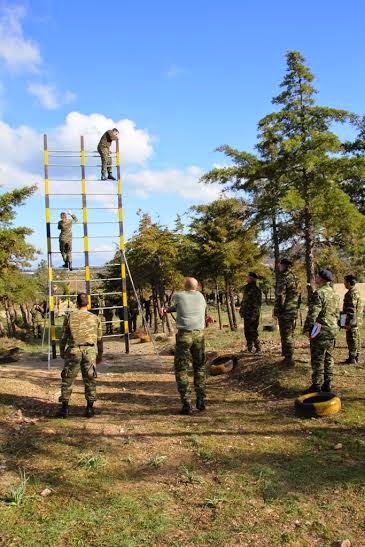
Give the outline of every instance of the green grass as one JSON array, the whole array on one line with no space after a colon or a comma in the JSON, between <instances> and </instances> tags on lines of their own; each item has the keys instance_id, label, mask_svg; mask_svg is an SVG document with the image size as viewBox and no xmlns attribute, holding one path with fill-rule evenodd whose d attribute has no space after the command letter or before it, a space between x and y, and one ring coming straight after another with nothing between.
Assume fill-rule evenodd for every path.
<instances>
[{"instance_id":1,"label":"green grass","mask_svg":"<svg viewBox=\"0 0 365 547\"><path fill-rule=\"evenodd\" d=\"M86 454L81 457L78 462L79 467L83 468L84 469L97 469L105 465L106 465L106 461L105 457L101 454L99 453L95 453L97 454Z\"/></svg>"},{"instance_id":2,"label":"green grass","mask_svg":"<svg viewBox=\"0 0 365 547\"><path fill-rule=\"evenodd\" d=\"M4 496L0 496L0 501L1 501L8 505L19 506L23 503L25 497L27 485L29 478L26 474L24 470L19 470L19 483L15 486L10 489L8 493Z\"/></svg>"}]
</instances>

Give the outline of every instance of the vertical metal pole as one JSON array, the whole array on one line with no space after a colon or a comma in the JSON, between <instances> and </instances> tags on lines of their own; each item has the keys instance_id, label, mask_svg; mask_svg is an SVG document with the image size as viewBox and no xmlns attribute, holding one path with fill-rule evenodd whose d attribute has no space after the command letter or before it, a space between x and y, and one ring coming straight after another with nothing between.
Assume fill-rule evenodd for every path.
<instances>
[{"instance_id":1,"label":"vertical metal pole","mask_svg":"<svg viewBox=\"0 0 365 547\"><path fill-rule=\"evenodd\" d=\"M129 354L129 334L128 311L127 297L126 278L126 269L124 253L125 249L123 222L123 212L122 189L120 166L119 140L116 140L116 158L117 180L118 206L119 234L120 261L122 292L123 318L123 329L125 345L125 352Z\"/></svg>"},{"instance_id":2,"label":"vertical metal pole","mask_svg":"<svg viewBox=\"0 0 365 547\"><path fill-rule=\"evenodd\" d=\"M45 207L46 221L47 249L48 263L49 305L49 329L48 338L49 342L48 359L48 369L50 369L50 346L52 346L52 357L56 358L57 354L56 349L55 309L54 300L53 277L52 254L51 225L51 214L50 209L48 163L48 142L47 135L44 133L44 155L43 155L44 171Z\"/></svg>"},{"instance_id":3,"label":"vertical metal pole","mask_svg":"<svg viewBox=\"0 0 365 547\"><path fill-rule=\"evenodd\" d=\"M88 223L87 207L86 186L85 163L85 155L84 138L82 135L80 139L81 143L80 155L81 175L82 197L83 227L83 239L85 271L85 278L86 292L88 296L88 309L92 308L91 307L91 295L90 272L89 256L88 237Z\"/></svg>"}]
</instances>

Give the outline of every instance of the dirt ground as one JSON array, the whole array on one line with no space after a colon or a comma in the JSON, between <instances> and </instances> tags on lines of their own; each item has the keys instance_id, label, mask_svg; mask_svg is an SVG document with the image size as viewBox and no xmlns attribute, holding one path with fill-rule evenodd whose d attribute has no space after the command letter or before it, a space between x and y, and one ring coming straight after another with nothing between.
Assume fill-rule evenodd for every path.
<instances>
[{"instance_id":1,"label":"dirt ground","mask_svg":"<svg viewBox=\"0 0 365 547\"><path fill-rule=\"evenodd\" d=\"M95 418L88 420L82 416L85 405L81 378L76 381L71 403L71 417L66 420L52 418L58 406L61 359L52 360L52 371L47 371L47 362L38 354L25 354L18 362L0 366L0 495L5 496L17 482L19 469L23 469L29 478L26 497L18 506L0 505L0 546L50 545L54 546L205 545L332 545L349 538L353 545L365 545L365 487L364 368L337 368L336 382L343 398L343 412L339 415L321 420L302 420L294 416L293 399L309 381L309 355L304 338L298 345L296 370L281 370L278 346L264 340L264 356L244 355L235 374L208 378L207 411L187 417L179 415L180 405L175 386L172 355L156 356L151 344L132 343L130 355L125 355L122 341L106 342L104 362L98 369L98 398ZM80 457L98 455L101 465L87 471L80 466ZM343 346L338 350L338 358L346 353ZM40 496L45 488L50 490L49 496ZM237 337L236 350L242 344Z\"/></svg>"}]
</instances>

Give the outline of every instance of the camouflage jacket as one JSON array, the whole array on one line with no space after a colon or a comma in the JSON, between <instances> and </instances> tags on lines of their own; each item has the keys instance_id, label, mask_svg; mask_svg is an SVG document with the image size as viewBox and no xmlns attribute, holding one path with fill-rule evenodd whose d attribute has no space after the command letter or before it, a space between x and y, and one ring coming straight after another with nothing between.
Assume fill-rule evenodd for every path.
<instances>
[{"instance_id":1,"label":"camouflage jacket","mask_svg":"<svg viewBox=\"0 0 365 547\"><path fill-rule=\"evenodd\" d=\"M133 300L130 300L129 302L128 311L131 317L136 316L139 314L139 309L137 301Z\"/></svg>"},{"instance_id":2,"label":"camouflage jacket","mask_svg":"<svg viewBox=\"0 0 365 547\"><path fill-rule=\"evenodd\" d=\"M309 308L303 331L306 333L311 331L315 323L319 323L321 326L320 336L324 336L335 337L338 329L339 307L339 299L333 288L328 283L313 293L309 304Z\"/></svg>"},{"instance_id":3,"label":"camouflage jacket","mask_svg":"<svg viewBox=\"0 0 365 547\"><path fill-rule=\"evenodd\" d=\"M98 145L98 148L110 148L113 140L118 140L117 137L115 137L112 130L109 130L105 132L101 138Z\"/></svg>"},{"instance_id":4,"label":"camouflage jacket","mask_svg":"<svg viewBox=\"0 0 365 547\"><path fill-rule=\"evenodd\" d=\"M58 223L58 228L60 231L59 239L65 241L71 240L72 238L72 224L78 222L78 221L77 217L75 215L71 215L72 219L66 219L65 221L61 220Z\"/></svg>"},{"instance_id":5,"label":"camouflage jacket","mask_svg":"<svg viewBox=\"0 0 365 547\"><path fill-rule=\"evenodd\" d=\"M248 283L243 290L243 299L240 308L239 312L241 317L256 319L258 319L260 315L260 311L262 302L262 292L260 288L254 283Z\"/></svg>"},{"instance_id":6,"label":"camouflage jacket","mask_svg":"<svg viewBox=\"0 0 365 547\"><path fill-rule=\"evenodd\" d=\"M65 351L66 347L68 348L76 347L82 345L97 345L98 351L98 355L101 356L103 351L102 338L102 328L100 319L92 313L78 310L77 310L72 312L65 318L60 343L60 350L61 356Z\"/></svg>"},{"instance_id":7,"label":"camouflage jacket","mask_svg":"<svg viewBox=\"0 0 365 547\"><path fill-rule=\"evenodd\" d=\"M279 273L275 291L275 299L274 312L276 316L291 316L296 317L298 312L299 298L299 293L298 282L295 274L290 271Z\"/></svg>"},{"instance_id":8,"label":"camouflage jacket","mask_svg":"<svg viewBox=\"0 0 365 547\"><path fill-rule=\"evenodd\" d=\"M363 313L363 306L359 290L356 286L350 288L347 292L344 297L343 306L343 312L347 314L346 325L354 325L352 326L362 325Z\"/></svg>"}]
</instances>

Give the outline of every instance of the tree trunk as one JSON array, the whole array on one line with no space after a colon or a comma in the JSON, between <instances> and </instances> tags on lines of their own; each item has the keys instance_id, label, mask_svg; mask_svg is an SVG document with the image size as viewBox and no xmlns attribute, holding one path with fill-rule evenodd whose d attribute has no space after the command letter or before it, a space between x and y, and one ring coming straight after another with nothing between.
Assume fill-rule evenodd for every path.
<instances>
[{"instance_id":1,"label":"tree trunk","mask_svg":"<svg viewBox=\"0 0 365 547\"><path fill-rule=\"evenodd\" d=\"M237 319L235 306L234 297L231 285L229 283L229 291L231 311L232 316L232 320L233 330L236 331L237 331Z\"/></svg>"},{"instance_id":2,"label":"tree trunk","mask_svg":"<svg viewBox=\"0 0 365 547\"><path fill-rule=\"evenodd\" d=\"M310 207L307 201L304 210L304 228L305 250L305 261L306 271L307 285L308 301L313 293L314 269L313 249L314 245L314 231L312 213L311 215Z\"/></svg>"},{"instance_id":3,"label":"tree trunk","mask_svg":"<svg viewBox=\"0 0 365 547\"><path fill-rule=\"evenodd\" d=\"M277 279L279 271L278 266L279 268L280 254L279 239L277 223L276 212L275 211L272 215L272 239L274 252L275 274L276 281Z\"/></svg>"},{"instance_id":4,"label":"tree trunk","mask_svg":"<svg viewBox=\"0 0 365 547\"><path fill-rule=\"evenodd\" d=\"M219 329L222 330L222 323L221 310L221 306L219 296L219 291L218 284L216 281L216 293L217 311L218 315Z\"/></svg>"},{"instance_id":5,"label":"tree trunk","mask_svg":"<svg viewBox=\"0 0 365 547\"><path fill-rule=\"evenodd\" d=\"M31 325L28 319L26 304L20 304L20 308L23 320L24 326L24 327L28 329L31 328Z\"/></svg>"},{"instance_id":6,"label":"tree trunk","mask_svg":"<svg viewBox=\"0 0 365 547\"><path fill-rule=\"evenodd\" d=\"M227 279L225 279L225 291L226 301L227 311L230 328L233 332L234 330L233 321L232 316L230 303L229 284Z\"/></svg>"},{"instance_id":7,"label":"tree trunk","mask_svg":"<svg viewBox=\"0 0 365 547\"><path fill-rule=\"evenodd\" d=\"M154 332L155 334L158 333L159 324L158 320L159 320L158 308L157 297L156 292L154 288L152 288L153 304L153 316L154 328Z\"/></svg>"}]
</instances>

